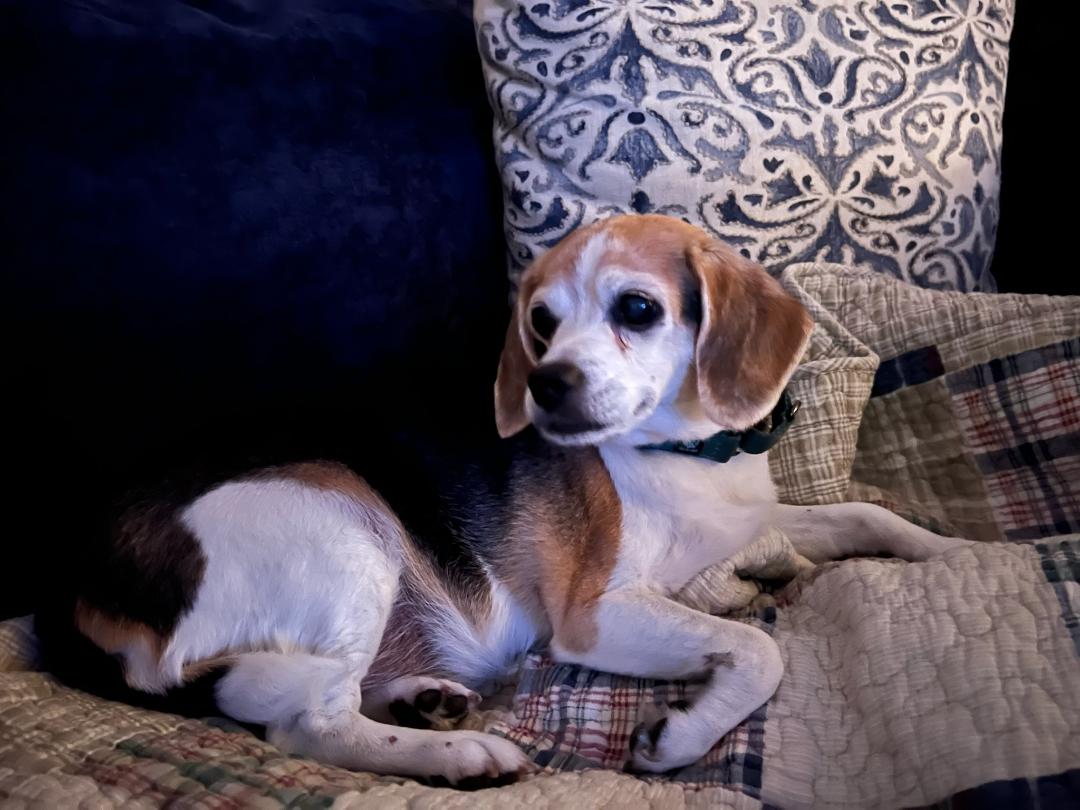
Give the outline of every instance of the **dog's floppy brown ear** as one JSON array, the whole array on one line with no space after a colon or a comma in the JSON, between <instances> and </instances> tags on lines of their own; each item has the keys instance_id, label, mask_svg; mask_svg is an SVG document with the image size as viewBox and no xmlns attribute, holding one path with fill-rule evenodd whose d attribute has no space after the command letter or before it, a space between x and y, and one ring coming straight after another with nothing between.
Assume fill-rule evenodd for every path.
<instances>
[{"instance_id":1,"label":"dog's floppy brown ear","mask_svg":"<svg viewBox=\"0 0 1080 810\"><path fill-rule=\"evenodd\" d=\"M513 310L499 364L494 390L496 426L501 438L507 438L523 430L530 423L525 406L527 379L534 366L534 362L526 350L521 325L520 300Z\"/></svg>"},{"instance_id":2,"label":"dog's floppy brown ear","mask_svg":"<svg viewBox=\"0 0 1080 810\"><path fill-rule=\"evenodd\" d=\"M696 367L699 399L711 420L730 429L743 430L764 419L776 404L808 341L813 324L804 307L761 267L745 259L726 245L713 241L688 247L686 258L691 270L697 275L701 294L701 320L696 346Z\"/></svg>"}]
</instances>

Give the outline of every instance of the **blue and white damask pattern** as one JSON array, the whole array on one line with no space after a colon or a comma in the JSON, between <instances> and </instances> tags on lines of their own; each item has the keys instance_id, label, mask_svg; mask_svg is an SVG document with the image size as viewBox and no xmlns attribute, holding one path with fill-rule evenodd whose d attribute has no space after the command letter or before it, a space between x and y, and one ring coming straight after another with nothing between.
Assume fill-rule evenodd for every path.
<instances>
[{"instance_id":1,"label":"blue and white damask pattern","mask_svg":"<svg viewBox=\"0 0 1080 810\"><path fill-rule=\"evenodd\" d=\"M512 276L575 227L617 212L664 212L702 225L776 272L792 262L818 260L867 265L923 286L969 290L994 288L988 269L997 224L1002 114L1014 0L800 0L475 0L477 30L495 121L497 156L504 180Z\"/></svg>"}]
</instances>

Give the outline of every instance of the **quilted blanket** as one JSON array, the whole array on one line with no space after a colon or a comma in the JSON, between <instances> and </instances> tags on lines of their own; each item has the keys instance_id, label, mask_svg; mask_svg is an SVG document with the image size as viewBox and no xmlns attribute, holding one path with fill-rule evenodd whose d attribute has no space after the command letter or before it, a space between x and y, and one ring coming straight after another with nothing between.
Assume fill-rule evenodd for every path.
<instances>
[{"instance_id":1,"label":"quilted blanket","mask_svg":"<svg viewBox=\"0 0 1080 810\"><path fill-rule=\"evenodd\" d=\"M945 293L916 289L874 274L806 264L787 270L782 281L813 312L818 327L792 387L804 404L800 419L771 457L784 500L805 504L855 499L877 502L934 529L987 541L920 564L878 559L846 560L795 572L784 539L771 533L739 560L704 574L683 594L689 601L702 594L774 635L785 657L786 675L776 695L694 765L663 777L642 779L621 772L630 733L645 706L682 697L690 686L622 678L550 662L540 653L527 657L510 710L483 715L491 729L519 743L544 770L524 783L469 795L397 778L353 773L288 756L224 720L196 721L132 709L64 688L34 667L34 646L27 619L0 623L0 806L359 807L739 807L1080 807L1080 299Z\"/></svg>"}]
</instances>

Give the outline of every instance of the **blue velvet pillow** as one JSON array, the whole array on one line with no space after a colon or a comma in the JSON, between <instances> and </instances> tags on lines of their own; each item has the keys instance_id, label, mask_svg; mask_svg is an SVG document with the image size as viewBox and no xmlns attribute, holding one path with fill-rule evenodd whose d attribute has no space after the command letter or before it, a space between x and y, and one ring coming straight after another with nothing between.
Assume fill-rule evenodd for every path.
<instances>
[{"instance_id":1,"label":"blue velvet pillow","mask_svg":"<svg viewBox=\"0 0 1080 810\"><path fill-rule=\"evenodd\" d=\"M507 301L499 187L490 149L490 120L467 0L277 0L158 0L0 0L0 259L14 316L5 389L17 412L15 461L31 490L59 468L83 482L146 454L168 463L159 445L210 451L245 431L265 445L283 430L336 420L357 438L374 429L369 411L397 412L398 403L428 403L449 421L448 406L488 402Z\"/></svg>"},{"instance_id":2,"label":"blue velvet pillow","mask_svg":"<svg viewBox=\"0 0 1080 810\"><path fill-rule=\"evenodd\" d=\"M497 181L490 153L490 125L467 0L368 0L354 4L329 0L160 2L112 0L64 3L0 1L0 50L6 54L0 115L4 132L3 257L34 366L47 365L69 392L76 377L97 387L104 374L115 389L102 392L114 407L125 408L127 396L148 397L147 387L187 390L212 380L216 397L251 386L273 394L294 388L297 374L322 391L383 365L400 364L418 340L439 338L415 356L437 367L435 352L462 355L459 339L486 346L502 327L506 289L497 270L504 260Z\"/></svg>"}]
</instances>

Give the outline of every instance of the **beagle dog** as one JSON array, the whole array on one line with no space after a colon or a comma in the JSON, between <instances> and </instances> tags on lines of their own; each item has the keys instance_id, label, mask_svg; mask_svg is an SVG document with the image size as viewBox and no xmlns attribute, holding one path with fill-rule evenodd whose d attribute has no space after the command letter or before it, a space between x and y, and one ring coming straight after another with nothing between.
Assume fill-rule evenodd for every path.
<instances>
[{"instance_id":1,"label":"beagle dog","mask_svg":"<svg viewBox=\"0 0 1080 810\"><path fill-rule=\"evenodd\" d=\"M460 441L451 425L430 440L405 437L391 450L339 462L292 461L132 495L117 513L58 614L79 657L68 672L87 670L92 654L115 663L114 677L146 695L178 696L208 678L216 709L237 721L265 726L269 740L284 750L350 769L429 777L462 786L511 779L531 767L522 750L504 738L468 730L443 730L479 703L478 691L510 675L525 651L546 644L555 660L642 678L701 680L696 699L642 725L630 741L630 766L659 773L692 763L775 693L784 669L778 645L766 634L748 625L690 609L671 598L695 575L735 554L773 525L786 532L798 551L811 561L874 552L920 561L963 541L935 535L873 505L779 506L762 444L745 443L746 436L775 437L792 412L783 391L811 336L808 312L762 269L692 225L662 216L621 216L577 230L532 265L522 278L494 385L496 436ZM726 436L725 460L699 450Z\"/></svg>"}]
</instances>

